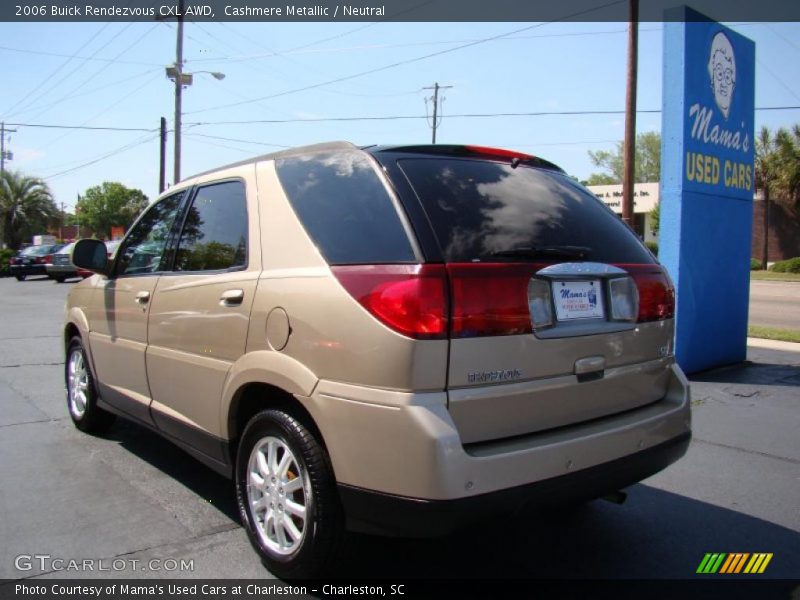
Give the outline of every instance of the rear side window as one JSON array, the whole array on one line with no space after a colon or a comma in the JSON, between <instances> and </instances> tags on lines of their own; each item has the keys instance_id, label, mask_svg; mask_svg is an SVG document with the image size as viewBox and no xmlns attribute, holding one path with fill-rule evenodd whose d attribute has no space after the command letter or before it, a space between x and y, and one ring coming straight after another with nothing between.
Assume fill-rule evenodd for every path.
<instances>
[{"instance_id":1,"label":"rear side window","mask_svg":"<svg viewBox=\"0 0 800 600\"><path fill-rule=\"evenodd\" d=\"M277 159L276 166L278 176L293 208L309 235L329 264L333 265L417 262L407 234L392 198L375 170L371 161L365 154L356 151Z\"/></svg>"},{"instance_id":2,"label":"rear side window","mask_svg":"<svg viewBox=\"0 0 800 600\"><path fill-rule=\"evenodd\" d=\"M245 188L240 180L199 187L186 216L182 230L177 252L175 266L175 271L200 271L223 270L245 266L247 255L247 228L248 224Z\"/></svg>"},{"instance_id":3,"label":"rear side window","mask_svg":"<svg viewBox=\"0 0 800 600\"><path fill-rule=\"evenodd\" d=\"M565 175L553 171L482 160L439 158L400 159L398 164L422 201L447 262L495 261L504 262L516 256L520 259L531 258L566 262L570 260L569 249L580 249L580 254L572 258L603 263L653 263L652 258L633 233L595 197Z\"/></svg>"}]
</instances>

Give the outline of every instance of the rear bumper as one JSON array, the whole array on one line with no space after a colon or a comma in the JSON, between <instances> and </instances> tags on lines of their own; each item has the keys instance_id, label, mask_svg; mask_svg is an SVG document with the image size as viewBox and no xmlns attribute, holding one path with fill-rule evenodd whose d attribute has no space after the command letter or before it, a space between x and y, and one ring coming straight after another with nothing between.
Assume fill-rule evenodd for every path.
<instances>
[{"instance_id":1,"label":"rear bumper","mask_svg":"<svg viewBox=\"0 0 800 600\"><path fill-rule=\"evenodd\" d=\"M34 264L30 265L10 265L9 269L11 276L22 275L43 275L47 274L46 267L49 265L43 264Z\"/></svg>"},{"instance_id":2,"label":"rear bumper","mask_svg":"<svg viewBox=\"0 0 800 600\"><path fill-rule=\"evenodd\" d=\"M445 392L411 393L372 389L321 380L310 397L300 397L320 429L331 459L345 507L355 528L391 532L398 524L405 535L414 530L409 520L415 511L432 516L432 531L448 531L465 519L459 513L482 515L485 506L501 505L512 510L528 501L543 502L596 497L632 484L660 470L683 455L691 434L690 395L688 381L675 363L667 365L667 391L663 398L637 408L583 422L538 432L465 445L449 412Z\"/></svg>"},{"instance_id":3,"label":"rear bumper","mask_svg":"<svg viewBox=\"0 0 800 600\"><path fill-rule=\"evenodd\" d=\"M487 494L451 500L429 500L397 496L344 485L339 485L339 491L348 519L350 529L364 532L409 537L426 537L446 534L487 516L513 512L523 509L551 507L594 499L636 483L658 472L682 457L690 444L691 434L687 432L657 446L605 463L569 474Z\"/></svg>"},{"instance_id":4,"label":"rear bumper","mask_svg":"<svg viewBox=\"0 0 800 600\"><path fill-rule=\"evenodd\" d=\"M62 275L67 276L74 277L78 275L77 268L71 265L60 265L52 264L46 266L46 270L48 275Z\"/></svg>"}]
</instances>

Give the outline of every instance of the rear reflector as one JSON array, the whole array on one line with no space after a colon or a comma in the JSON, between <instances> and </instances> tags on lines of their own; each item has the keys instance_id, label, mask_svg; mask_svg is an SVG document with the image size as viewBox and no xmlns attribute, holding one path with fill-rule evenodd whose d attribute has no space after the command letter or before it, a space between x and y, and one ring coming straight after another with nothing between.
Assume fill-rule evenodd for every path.
<instances>
[{"instance_id":1,"label":"rear reflector","mask_svg":"<svg viewBox=\"0 0 800 600\"><path fill-rule=\"evenodd\" d=\"M639 295L639 305L638 322L646 322L663 320L673 318L675 307L675 295L672 283L664 268L659 265L634 265L626 264L618 266L628 271L635 281Z\"/></svg>"},{"instance_id":2,"label":"rear reflector","mask_svg":"<svg viewBox=\"0 0 800 600\"><path fill-rule=\"evenodd\" d=\"M537 264L464 263L451 263L446 266L450 281L452 303L451 336L455 338L514 335L532 333L531 317L528 296L528 286L533 274L545 265Z\"/></svg>"},{"instance_id":3,"label":"rear reflector","mask_svg":"<svg viewBox=\"0 0 800 600\"><path fill-rule=\"evenodd\" d=\"M335 266L331 268L339 282L364 308L385 325L401 334L417 339L446 339L448 334L448 301L445 269L443 265L374 265L370 266Z\"/></svg>"},{"instance_id":4,"label":"rear reflector","mask_svg":"<svg viewBox=\"0 0 800 600\"><path fill-rule=\"evenodd\" d=\"M550 327L555 323L549 282L533 277L546 263L451 263L449 264L332 266L332 271L339 282L368 312L392 330L415 339L462 338L530 334L534 328ZM608 284L611 301L609 317L614 320L643 322L664 320L674 317L674 289L666 272L657 264L618 265L632 276L611 279Z\"/></svg>"}]
</instances>

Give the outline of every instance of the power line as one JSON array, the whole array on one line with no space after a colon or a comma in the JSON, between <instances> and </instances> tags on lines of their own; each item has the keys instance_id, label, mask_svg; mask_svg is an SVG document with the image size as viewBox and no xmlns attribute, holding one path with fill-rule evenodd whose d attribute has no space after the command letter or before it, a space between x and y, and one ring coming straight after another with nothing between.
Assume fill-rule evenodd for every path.
<instances>
[{"instance_id":1,"label":"power line","mask_svg":"<svg viewBox=\"0 0 800 600\"><path fill-rule=\"evenodd\" d=\"M124 60L91 56L70 55L52 52L9 47L0 45L0 50L5 51L55 57L63 57L73 59L77 59L85 61L108 62L118 64L124 64L140 66L158 66L163 68L163 65L148 62Z\"/></svg>"},{"instance_id":2,"label":"power line","mask_svg":"<svg viewBox=\"0 0 800 600\"><path fill-rule=\"evenodd\" d=\"M474 46L547 25L557 21L568 19L624 2L627 0L615 0L606 4L567 15L559 19L543 23L538 23L450 48L375 68L365 71L302 87L289 90L241 102L215 106L188 112L187 114L193 114L226 108L230 108L263 100L279 97L345 81L409 64L415 63L426 59L451 53L465 48Z\"/></svg>"},{"instance_id":3,"label":"power line","mask_svg":"<svg viewBox=\"0 0 800 600\"><path fill-rule=\"evenodd\" d=\"M43 178L48 180L53 179L78 170L92 165L131 149L132 149L160 137L160 132L153 136L147 136L138 139L90 161Z\"/></svg>"},{"instance_id":4,"label":"power line","mask_svg":"<svg viewBox=\"0 0 800 600\"><path fill-rule=\"evenodd\" d=\"M298 54L342 53L346 52L370 50L381 50L408 47L429 46L437 45L458 44L479 41L480 37L454 40L437 40L421 42L412 42L393 44L371 44L334 48L325 48L300 52L294 49L283 51L274 51L262 54L196 59L192 62L244 62L277 56L285 56ZM626 33L627 29L614 30L575 32L530 35L508 36L495 41L511 41L527 39L535 39L588 36ZM660 27L640 29L640 33L663 31Z\"/></svg>"},{"instance_id":5,"label":"power line","mask_svg":"<svg viewBox=\"0 0 800 600\"><path fill-rule=\"evenodd\" d=\"M336 121L368 121L425 119L427 115L390 115L384 116L331 117L264 120L222 121L186 123L186 127L247 124L270 124ZM623 114L624 110L585 110L577 111L508 112L502 113L468 113L448 115L448 118L477 118L533 116L584 115L596 115ZM70 125L17 122L7 122L7 126L60 129L68 129L102 131L155 132L159 128ZM800 109L800 105L788 106L755 107L755 111L794 110ZM647 113L661 113L660 109L643 109L636 112ZM245 141L229 139L228 141Z\"/></svg>"},{"instance_id":6,"label":"power line","mask_svg":"<svg viewBox=\"0 0 800 600\"><path fill-rule=\"evenodd\" d=\"M73 56L68 57L66 61L62 62L55 70L50 73L32 90L6 110L4 114L8 115L13 113L11 111L24 102L46 84L50 82L55 75L69 64L76 55L99 36L111 23L107 23L90 37L75 53Z\"/></svg>"},{"instance_id":7,"label":"power line","mask_svg":"<svg viewBox=\"0 0 800 600\"><path fill-rule=\"evenodd\" d=\"M52 129L66 129L83 130L106 131L118 131L141 132L149 132L156 131L158 128L139 128L123 127L101 126L72 125L52 124L30 123L17 122L15 123L7 123L8 125L13 126Z\"/></svg>"},{"instance_id":8,"label":"power line","mask_svg":"<svg viewBox=\"0 0 800 600\"><path fill-rule=\"evenodd\" d=\"M193 126L268 124L332 122L367 121L416 120L429 118L427 115L388 115L384 116L361 116L300 118L288 119L266 119L252 120L200 122L189 123ZM513 117L562 116L601 115L611 115L624 114L625 110L575 110L569 111L510 112L449 114L447 118L480 118ZM800 109L800 105L792 106L758 107L754 109L758 111L789 110ZM636 113L649 114L655 114L662 113L661 109L639 109Z\"/></svg>"}]
</instances>

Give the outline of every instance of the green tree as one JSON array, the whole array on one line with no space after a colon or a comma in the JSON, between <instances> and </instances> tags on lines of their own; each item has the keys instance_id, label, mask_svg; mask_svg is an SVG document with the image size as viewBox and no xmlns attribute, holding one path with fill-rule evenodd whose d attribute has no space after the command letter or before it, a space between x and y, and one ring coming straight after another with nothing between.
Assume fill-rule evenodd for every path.
<instances>
[{"instance_id":1,"label":"green tree","mask_svg":"<svg viewBox=\"0 0 800 600\"><path fill-rule=\"evenodd\" d=\"M660 175L661 135L657 132L644 132L637 135L634 162L634 179L636 183L659 182ZM589 185L597 185L621 183L623 178L623 153L624 145L622 141L616 143L616 149L612 151L589 151L589 157L594 165L605 170L605 172L591 174L587 180Z\"/></svg>"},{"instance_id":2,"label":"green tree","mask_svg":"<svg viewBox=\"0 0 800 600\"><path fill-rule=\"evenodd\" d=\"M129 227L138 215L148 205L148 198L141 190L128 188L119 182L105 182L101 185L88 188L77 204L81 225L85 225L99 235L110 236L111 226Z\"/></svg>"},{"instance_id":3,"label":"green tree","mask_svg":"<svg viewBox=\"0 0 800 600\"><path fill-rule=\"evenodd\" d=\"M650 219L650 226L652 231L655 236L658 236L660 228L660 203L656 203L649 213Z\"/></svg>"},{"instance_id":4,"label":"green tree","mask_svg":"<svg viewBox=\"0 0 800 600\"><path fill-rule=\"evenodd\" d=\"M57 216L58 212L47 184L39 178L24 175L16 171L4 171L0 176L0 226L2 230L3 241L11 248L16 250L26 238L39 233L44 233L49 222Z\"/></svg>"},{"instance_id":5,"label":"green tree","mask_svg":"<svg viewBox=\"0 0 800 600\"><path fill-rule=\"evenodd\" d=\"M795 124L790 131L781 127L774 136L775 168L775 175L773 184L776 200L791 205L797 206L800 202L800 125Z\"/></svg>"}]
</instances>

